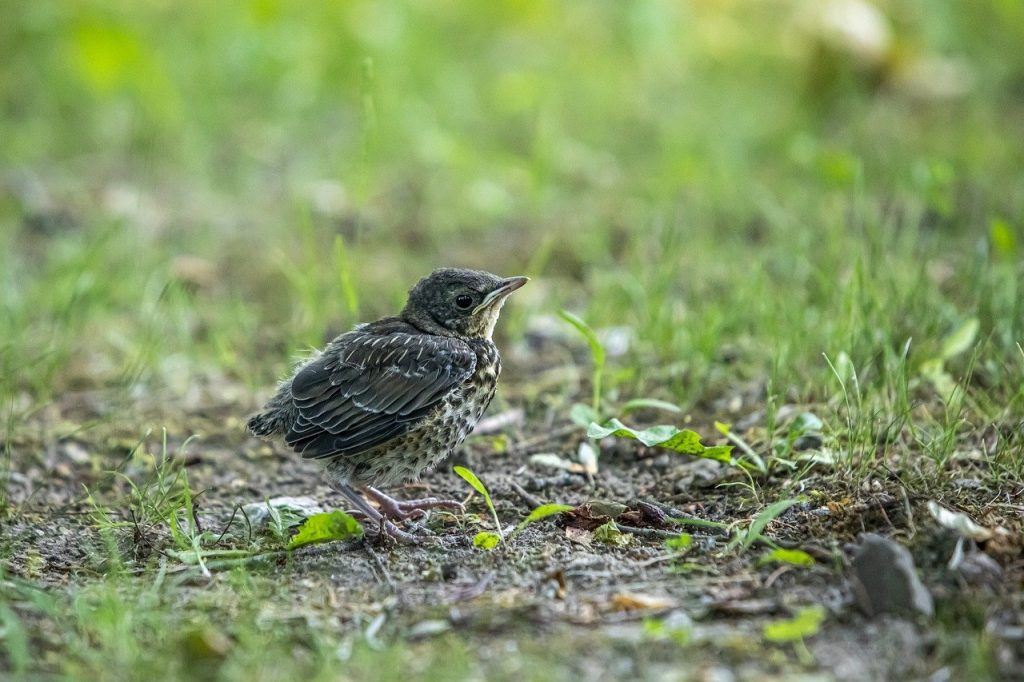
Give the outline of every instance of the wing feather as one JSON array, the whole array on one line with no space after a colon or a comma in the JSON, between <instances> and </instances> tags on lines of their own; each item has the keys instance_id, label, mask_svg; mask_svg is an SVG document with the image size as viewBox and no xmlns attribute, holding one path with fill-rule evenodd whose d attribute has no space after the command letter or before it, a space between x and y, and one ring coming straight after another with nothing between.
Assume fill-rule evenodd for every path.
<instances>
[{"instance_id":1,"label":"wing feather","mask_svg":"<svg viewBox=\"0 0 1024 682\"><path fill-rule=\"evenodd\" d=\"M367 450L407 432L448 394L472 375L476 365L476 355L468 344L457 339L423 334L396 333L381 334L358 330L338 338L322 355L299 371L292 381L291 390L298 416L286 434L286 442L308 459L353 454Z\"/></svg>"}]
</instances>

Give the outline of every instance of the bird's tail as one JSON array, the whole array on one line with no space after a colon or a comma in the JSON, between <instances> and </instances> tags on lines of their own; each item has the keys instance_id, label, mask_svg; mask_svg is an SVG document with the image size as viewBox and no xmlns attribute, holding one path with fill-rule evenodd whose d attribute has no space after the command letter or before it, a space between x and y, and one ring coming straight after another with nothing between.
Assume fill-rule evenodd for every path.
<instances>
[{"instance_id":1,"label":"bird's tail","mask_svg":"<svg viewBox=\"0 0 1024 682\"><path fill-rule=\"evenodd\" d=\"M266 404L263 411L249 418L247 425L248 430L254 435L260 437L268 437L288 431L295 419L294 409L290 387L290 381L281 383L277 394Z\"/></svg>"},{"instance_id":2,"label":"bird's tail","mask_svg":"<svg viewBox=\"0 0 1024 682\"><path fill-rule=\"evenodd\" d=\"M282 428L279 411L275 410L268 410L250 417L247 423L248 430L254 435L260 437L268 437L280 432Z\"/></svg>"}]
</instances>

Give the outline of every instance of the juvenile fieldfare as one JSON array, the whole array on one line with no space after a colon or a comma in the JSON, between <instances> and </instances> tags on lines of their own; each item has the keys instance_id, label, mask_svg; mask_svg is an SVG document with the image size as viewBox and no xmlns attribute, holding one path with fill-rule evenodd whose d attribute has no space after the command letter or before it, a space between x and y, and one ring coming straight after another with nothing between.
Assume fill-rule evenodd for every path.
<instances>
[{"instance_id":1,"label":"juvenile fieldfare","mask_svg":"<svg viewBox=\"0 0 1024 682\"><path fill-rule=\"evenodd\" d=\"M406 541L415 539L392 523L437 507L462 509L458 501L430 498L398 502L375 488L411 480L440 462L469 435L494 396L501 360L491 337L505 298L528 281L526 277L501 278L487 272L449 268L436 270L415 284L400 315L361 325L337 338L302 364L280 386L263 411L247 421L250 432L263 438L282 434L286 443L305 458L322 460L328 481L351 501L355 508L389 535ZM379 504L379 511L362 497L360 490Z\"/></svg>"}]
</instances>

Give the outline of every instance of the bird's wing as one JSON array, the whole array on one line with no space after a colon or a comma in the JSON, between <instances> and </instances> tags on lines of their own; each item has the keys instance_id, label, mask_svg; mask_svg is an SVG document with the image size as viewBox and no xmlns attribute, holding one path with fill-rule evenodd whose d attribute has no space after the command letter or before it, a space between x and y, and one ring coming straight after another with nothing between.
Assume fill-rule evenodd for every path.
<instances>
[{"instance_id":1,"label":"bird's wing","mask_svg":"<svg viewBox=\"0 0 1024 682\"><path fill-rule=\"evenodd\" d=\"M298 417L286 434L286 442L306 458L318 458L362 452L407 432L447 394L473 374L477 357L468 344L457 339L423 334L396 333L383 335L356 330L338 339L317 359L300 370L292 381L291 390Z\"/></svg>"}]
</instances>

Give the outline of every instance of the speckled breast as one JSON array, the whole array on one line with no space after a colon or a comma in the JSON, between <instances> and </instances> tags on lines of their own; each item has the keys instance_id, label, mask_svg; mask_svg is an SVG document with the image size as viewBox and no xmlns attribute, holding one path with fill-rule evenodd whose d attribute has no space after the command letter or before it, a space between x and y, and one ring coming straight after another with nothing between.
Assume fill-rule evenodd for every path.
<instances>
[{"instance_id":1,"label":"speckled breast","mask_svg":"<svg viewBox=\"0 0 1024 682\"><path fill-rule=\"evenodd\" d=\"M412 431L367 452L332 459L325 464L329 474L357 486L370 485L391 486L416 478L424 471L433 468L450 454L471 432L493 399L501 366L497 349L491 341L474 340L470 343L477 355L477 363L473 375L443 399L435 412Z\"/></svg>"}]
</instances>

